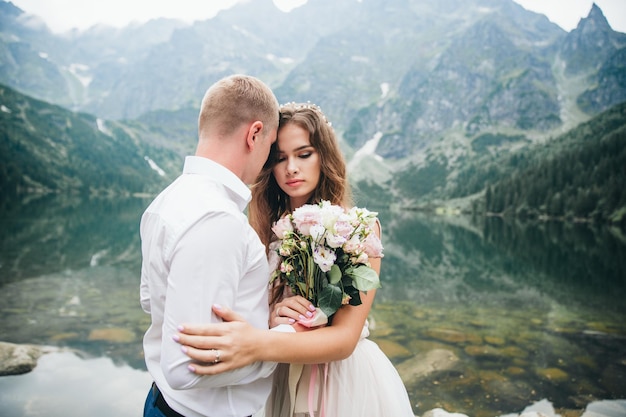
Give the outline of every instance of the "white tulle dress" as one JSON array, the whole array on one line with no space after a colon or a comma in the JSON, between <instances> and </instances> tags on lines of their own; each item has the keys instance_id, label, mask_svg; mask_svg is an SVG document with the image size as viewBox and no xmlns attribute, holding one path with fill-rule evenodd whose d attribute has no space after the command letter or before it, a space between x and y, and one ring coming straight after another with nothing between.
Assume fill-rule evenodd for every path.
<instances>
[{"instance_id":1,"label":"white tulle dress","mask_svg":"<svg viewBox=\"0 0 626 417\"><path fill-rule=\"evenodd\" d=\"M273 378L272 391L264 409L252 417L415 417L409 399L406 389L396 369L377 344L367 338L370 334L368 321L366 320L358 342L352 354L346 359L325 364L309 365L279 364ZM273 242L270 247L269 264L276 269L280 263L275 250L277 243ZM282 298L292 296L291 292L286 285Z\"/></svg>"},{"instance_id":2,"label":"white tulle dress","mask_svg":"<svg viewBox=\"0 0 626 417\"><path fill-rule=\"evenodd\" d=\"M359 341L352 355L346 359L318 365L299 365L279 364L274 376L273 387L264 412L258 413L256 417L414 417L406 389L396 369L376 343L368 339L369 329L366 321Z\"/></svg>"}]
</instances>

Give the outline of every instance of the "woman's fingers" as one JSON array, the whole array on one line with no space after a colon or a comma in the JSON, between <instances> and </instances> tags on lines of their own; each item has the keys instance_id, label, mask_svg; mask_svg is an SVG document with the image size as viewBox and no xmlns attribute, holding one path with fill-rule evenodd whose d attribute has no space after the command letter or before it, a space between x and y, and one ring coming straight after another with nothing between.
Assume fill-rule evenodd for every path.
<instances>
[{"instance_id":1,"label":"woman's fingers","mask_svg":"<svg viewBox=\"0 0 626 417\"><path fill-rule=\"evenodd\" d=\"M311 318L315 315L315 308L311 302L302 296L293 296L284 299L275 305L270 317L270 327L274 327L281 324L293 324L299 321L304 321Z\"/></svg>"},{"instance_id":2,"label":"woman's fingers","mask_svg":"<svg viewBox=\"0 0 626 417\"><path fill-rule=\"evenodd\" d=\"M223 372L232 370L238 368L237 364L229 360L228 353L219 349L206 350L196 349L189 346L184 346L187 355L194 361L188 367L190 371L198 375L215 375Z\"/></svg>"},{"instance_id":3,"label":"woman's fingers","mask_svg":"<svg viewBox=\"0 0 626 417\"><path fill-rule=\"evenodd\" d=\"M191 345L182 345L181 349L192 359L199 364L204 365L213 366L223 362L228 362L228 352L229 351L215 348L197 348Z\"/></svg>"},{"instance_id":4,"label":"woman's fingers","mask_svg":"<svg viewBox=\"0 0 626 417\"><path fill-rule=\"evenodd\" d=\"M198 375L214 375L235 369L235 368L223 362L216 365L211 365L193 364L189 365L189 370L194 373Z\"/></svg>"},{"instance_id":5,"label":"woman's fingers","mask_svg":"<svg viewBox=\"0 0 626 417\"><path fill-rule=\"evenodd\" d=\"M179 333L174 336L174 340L183 345L192 346L199 349L224 348L235 342L237 338L250 332L254 328L246 322L224 322L220 323L196 324L185 324L179 328Z\"/></svg>"},{"instance_id":6,"label":"woman's fingers","mask_svg":"<svg viewBox=\"0 0 626 417\"><path fill-rule=\"evenodd\" d=\"M221 350L215 349L198 349L190 345L183 345L182 348L183 352L192 359L199 364L206 365L214 365L223 362L224 355ZM217 352L219 351L220 358L216 363L217 357Z\"/></svg>"},{"instance_id":7,"label":"woman's fingers","mask_svg":"<svg viewBox=\"0 0 626 417\"><path fill-rule=\"evenodd\" d=\"M218 307L215 311L226 322L203 324L184 324L179 328L179 332L172 338L180 344L183 351L193 361L189 366L190 371L200 375L213 375L245 366L257 360L258 345L261 329L257 329L246 322L237 314L228 309Z\"/></svg>"},{"instance_id":8,"label":"woman's fingers","mask_svg":"<svg viewBox=\"0 0 626 417\"><path fill-rule=\"evenodd\" d=\"M200 323L184 324L178 327L179 332L178 337L186 343L180 342L179 343L187 344L186 342L194 346L202 348L208 339L202 338L205 336L220 336L231 333L238 327L247 326L247 324L242 316L227 308L218 305L214 305L213 310L218 317L222 318L225 322L217 323ZM191 336L197 336L200 338L187 338L186 335Z\"/></svg>"},{"instance_id":9,"label":"woman's fingers","mask_svg":"<svg viewBox=\"0 0 626 417\"><path fill-rule=\"evenodd\" d=\"M212 307L213 312L219 317L223 319L223 320L227 322L238 321L243 322L246 320L242 316L236 313L229 308L216 304L215 303Z\"/></svg>"},{"instance_id":10,"label":"woman's fingers","mask_svg":"<svg viewBox=\"0 0 626 417\"><path fill-rule=\"evenodd\" d=\"M290 318L296 320L301 320L312 317L315 309L311 303L306 299L299 296L290 297L277 304L276 308L277 316Z\"/></svg>"},{"instance_id":11,"label":"woman's fingers","mask_svg":"<svg viewBox=\"0 0 626 417\"><path fill-rule=\"evenodd\" d=\"M315 307L310 301L305 298L301 296L295 296L293 301L296 302L299 307L299 310L301 314L306 314L304 315L311 316L315 311Z\"/></svg>"},{"instance_id":12,"label":"woman's fingers","mask_svg":"<svg viewBox=\"0 0 626 417\"><path fill-rule=\"evenodd\" d=\"M287 316L282 316L279 314L287 314L289 308L285 307L282 309L274 309L275 314L271 314L270 321L270 328L276 327L281 324L292 324L296 322L294 318Z\"/></svg>"},{"instance_id":13,"label":"woman's fingers","mask_svg":"<svg viewBox=\"0 0 626 417\"><path fill-rule=\"evenodd\" d=\"M223 343L219 336L193 335L182 333L178 333L174 338L175 341L184 346L189 346L193 347L197 349L209 349L216 348L218 343Z\"/></svg>"}]
</instances>

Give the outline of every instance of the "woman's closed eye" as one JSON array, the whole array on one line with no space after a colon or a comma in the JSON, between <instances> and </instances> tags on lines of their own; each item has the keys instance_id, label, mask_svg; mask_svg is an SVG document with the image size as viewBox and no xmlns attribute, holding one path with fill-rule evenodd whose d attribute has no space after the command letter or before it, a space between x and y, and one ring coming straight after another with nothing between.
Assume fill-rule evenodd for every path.
<instances>
[{"instance_id":1,"label":"woman's closed eye","mask_svg":"<svg viewBox=\"0 0 626 417\"><path fill-rule=\"evenodd\" d=\"M308 151L297 154L297 158L303 159L307 159L311 157L313 155L314 151ZM285 155L278 155L275 160L276 163L280 163L288 159L289 158Z\"/></svg>"}]
</instances>

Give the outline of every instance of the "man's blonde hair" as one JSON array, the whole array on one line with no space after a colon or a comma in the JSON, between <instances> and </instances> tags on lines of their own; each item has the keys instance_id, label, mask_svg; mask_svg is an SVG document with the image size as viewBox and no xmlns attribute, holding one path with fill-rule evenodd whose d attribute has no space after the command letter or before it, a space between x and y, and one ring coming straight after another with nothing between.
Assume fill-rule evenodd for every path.
<instances>
[{"instance_id":1,"label":"man's blonde hair","mask_svg":"<svg viewBox=\"0 0 626 417\"><path fill-rule=\"evenodd\" d=\"M263 123L265 133L271 132L278 127L279 107L276 97L268 86L260 80L252 76L236 74L219 80L208 89L202 101L198 122L199 139L207 138L211 135L216 134L222 137L230 135L243 124L258 120Z\"/></svg>"}]
</instances>

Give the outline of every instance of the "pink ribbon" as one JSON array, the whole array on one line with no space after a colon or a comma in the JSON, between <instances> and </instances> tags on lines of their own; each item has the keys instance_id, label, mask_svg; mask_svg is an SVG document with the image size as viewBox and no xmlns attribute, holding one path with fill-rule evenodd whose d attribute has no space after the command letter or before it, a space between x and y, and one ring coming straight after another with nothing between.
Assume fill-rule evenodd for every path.
<instances>
[{"instance_id":1,"label":"pink ribbon","mask_svg":"<svg viewBox=\"0 0 626 417\"><path fill-rule=\"evenodd\" d=\"M310 417L315 417L314 412L315 406L314 408L315 391L317 376L318 364L312 366L310 378L308 397L308 401L309 413ZM321 404L320 417L325 417L325 395L328 372L328 363L324 363L324 375L323 384L320 384L321 396Z\"/></svg>"}]
</instances>

